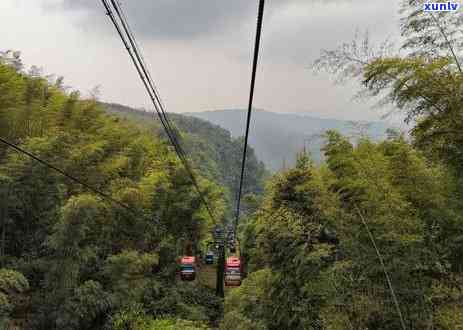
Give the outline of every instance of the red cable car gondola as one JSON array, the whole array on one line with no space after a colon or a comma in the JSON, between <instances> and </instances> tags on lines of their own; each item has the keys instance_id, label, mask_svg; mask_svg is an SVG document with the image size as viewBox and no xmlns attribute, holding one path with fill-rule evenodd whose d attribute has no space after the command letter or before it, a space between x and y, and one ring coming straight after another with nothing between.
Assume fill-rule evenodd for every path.
<instances>
[{"instance_id":1,"label":"red cable car gondola","mask_svg":"<svg viewBox=\"0 0 463 330\"><path fill-rule=\"evenodd\" d=\"M180 268L181 266L180 275L182 280L185 281L191 281L195 280L196 274L196 261L194 256L185 256L181 258L181 263Z\"/></svg>"},{"instance_id":2,"label":"red cable car gondola","mask_svg":"<svg viewBox=\"0 0 463 330\"><path fill-rule=\"evenodd\" d=\"M241 284L241 262L239 258L235 256L232 256L227 258L225 268L225 285L228 286L240 286Z\"/></svg>"}]
</instances>

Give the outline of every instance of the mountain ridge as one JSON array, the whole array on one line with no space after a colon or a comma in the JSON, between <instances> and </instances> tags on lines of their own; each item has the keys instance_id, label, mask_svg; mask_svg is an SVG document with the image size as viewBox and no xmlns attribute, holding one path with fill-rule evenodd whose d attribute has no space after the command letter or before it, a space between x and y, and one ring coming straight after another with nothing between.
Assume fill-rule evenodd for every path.
<instances>
[{"instance_id":1,"label":"mountain ridge","mask_svg":"<svg viewBox=\"0 0 463 330\"><path fill-rule=\"evenodd\" d=\"M356 135L365 135L375 140L382 140L386 135L386 131L394 126L380 121L351 121L336 119L319 118L309 114L296 114L278 113L256 108L253 112L249 141L251 146L255 149L257 157L265 163L268 168L274 171L278 170L285 166L294 164L296 154L305 148L309 151L316 162L321 162L323 158L321 149L323 142L320 136L326 131L334 129L345 135L351 136ZM246 115L244 109L219 109L199 112L189 112L184 115L200 118L208 121L230 131L231 135L236 138L244 135Z\"/></svg>"}]
</instances>

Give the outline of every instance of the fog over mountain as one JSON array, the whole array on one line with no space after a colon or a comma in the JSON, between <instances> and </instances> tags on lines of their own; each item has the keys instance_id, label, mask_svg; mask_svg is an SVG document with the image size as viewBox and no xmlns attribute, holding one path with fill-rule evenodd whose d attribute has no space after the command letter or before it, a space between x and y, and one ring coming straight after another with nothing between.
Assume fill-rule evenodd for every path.
<instances>
[{"instance_id":1,"label":"fog over mountain","mask_svg":"<svg viewBox=\"0 0 463 330\"><path fill-rule=\"evenodd\" d=\"M267 168L274 171L293 164L297 153L302 151L304 147L309 151L314 159L318 162L323 158L320 149L323 143L322 133L333 128L346 135L351 136L365 134L374 139L381 139L385 137L386 130L391 126L385 122L355 122L333 119L324 119L306 115L276 113L263 110L253 110L252 121L249 139L251 146L255 149L257 157L264 162ZM244 110L233 109L188 113L188 115L207 120L230 131L233 137L244 136L246 114Z\"/></svg>"}]
</instances>

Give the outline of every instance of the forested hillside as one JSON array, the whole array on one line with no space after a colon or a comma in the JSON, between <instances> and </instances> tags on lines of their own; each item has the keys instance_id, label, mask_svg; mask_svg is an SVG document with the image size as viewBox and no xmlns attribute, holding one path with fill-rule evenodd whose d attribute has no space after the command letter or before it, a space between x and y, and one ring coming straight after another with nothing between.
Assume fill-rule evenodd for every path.
<instances>
[{"instance_id":1,"label":"forested hillside","mask_svg":"<svg viewBox=\"0 0 463 330\"><path fill-rule=\"evenodd\" d=\"M440 164L430 165L422 153L415 149L400 136L378 143L363 138L356 147L338 133L330 132L324 150L327 156L326 166L316 167L305 154L301 154L295 167L275 175L265 196L265 202L248 221L242 230L248 275L242 286L226 298L224 329L234 329L237 323L241 329L401 329L400 320L379 260L369 235L370 231L383 259L408 329L428 329L431 324L438 329L454 329L463 323L462 261L463 251L463 205L461 197L461 182Z\"/></svg>"},{"instance_id":2,"label":"forested hillside","mask_svg":"<svg viewBox=\"0 0 463 330\"><path fill-rule=\"evenodd\" d=\"M393 126L383 122L353 122L331 119L324 119L298 114L277 113L255 109L252 116L250 140L250 144L254 149L258 158L264 162L267 168L275 172L286 166L294 166L296 158L296 154L306 148L317 163L321 162L323 155L321 148L323 144L323 133L329 130L336 130L348 136L366 135L375 140L385 139L387 129ZM206 120L230 131L233 137L243 136L246 117L245 111L228 109L190 113L189 115Z\"/></svg>"},{"instance_id":3,"label":"forested hillside","mask_svg":"<svg viewBox=\"0 0 463 330\"><path fill-rule=\"evenodd\" d=\"M463 56L461 28L463 13L426 13L422 11L423 1L407 1L403 2L401 29L407 57L399 56L388 43L377 49L373 48L368 38L344 44L335 50L323 52L315 67L330 72L340 79L360 79L366 96L380 97L381 103L393 105L407 116L407 122L413 124L410 140L398 132L390 131L385 141L374 141L365 137L352 141L346 136L334 131L326 132L323 150L326 162L317 166L305 152L300 154L295 166L274 175L267 188L263 202L241 226L242 253L248 275L241 287L226 296L223 329L456 329L463 328L463 183L463 79L462 62Z\"/></svg>"},{"instance_id":4,"label":"forested hillside","mask_svg":"<svg viewBox=\"0 0 463 330\"><path fill-rule=\"evenodd\" d=\"M84 184L78 183L2 143L0 147L0 218L1 222L0 279L0 328L42 329L140 329L205 328L217 321L221 313L221 303L210 289L199 283L181 283L176 276L176 258L185 253L195 253L208 238L213 223L185 171L166 142L140 125L105 114L104 108L94 100L81 99L78 92L65 93L61 79L49 81L32 71L26 74L19 65L3 64L0 58L0 137L58 168ZM225 170L209 158L199 177L199 185L214 211L216 219L221 220L226 211L229 191L215 178ZM216 150L203 140L204 148Z\"/></svg>"},{"instance_id":5,"label":"forested hillside","mask_svg":"<svg viewBox=\"0 0 463 330\"><path fill-rule=\"evenodd\" d=\"M233 206L236 202L236 194L242 159L243 138L233 138L228 130L204 120L190 116L170 113L169 116L181 133L182 144L187 152L202 175L221 184L227 188L228 205ZM103 103L102 106L110 113L139 123L151 130L159 137L166 138L165 134L155 113L139 110L116 104ZM246 163L244 193L261 194L263 190L263 183L267 174L263 163L257 159L253 148L249 148Z\"/></svg>"}]
</instances>

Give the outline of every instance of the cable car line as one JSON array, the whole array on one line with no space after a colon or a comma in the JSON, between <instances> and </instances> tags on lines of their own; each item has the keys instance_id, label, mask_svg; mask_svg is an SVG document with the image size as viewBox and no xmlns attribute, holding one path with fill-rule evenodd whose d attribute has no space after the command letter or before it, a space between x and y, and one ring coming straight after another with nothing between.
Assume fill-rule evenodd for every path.
<instances>
[{"instance_id":1,"label":"cable car line","mask_svg":"<svg viewBox=\"0 0 463 330\"><path fill-rule=\"evenodd\" d=\"M265 0L259 0L257 20L257 25L254 46L254 51L252 65L252 69L249 99L247 115L245 136L241 167L239 186L237 198L236 213L236 217L232 225L233 231L233 236L234 244L237 240L236 234L240 213L240 209L242 193L244 178L249 135L252 110L257 69L258 63L261 37L265 3ZM241 252L238 257L236 256L231 256L225 260L225 250L224 246L229 244L227 239L220 251L220 263L218 264L217 281L218 284L216 292L218 296L222 297L224 296L223 285L223 281L227 287L241 285L242 273ZM239 243L238 250L241 249Z\"/></svg>"},{"instance_id":2,"label":"cable car line","mask_svg":"<svg viewBox=\"0 0 463 330\"><path fill-rule=\"evenodd\" d=\"M367 232L369 239L373 246L379 260L389 288L390 292L392 296L395 307L398 314L402 329L406 330L405 322L403 317L399 303L390 277L385 265L384 259L377 245L373 235L368 225L366 220L356 202L354 205L355 209L359 216Z\"/></svg>"},{"instance_id":3,"label":"cable car line","mask_svg":"<svg viewBox=\"0 0 463 330\"><path fill-rule=\"evenodd\" d=\"M240 214L240 208L245 169L246 158L251 117L257 67L258 63L260 43L262 28L265 0L259 0L259 8L257 22L257 29L255 43L253 63L251 82L248 108L244 146L241 170L240 180L237 203L236 216L234 226L234 231L236 232ZM360 217L362 222L366 229L371 242L379 259L388 284L389 289L393 298L394 304L399 317L402 329L406 329L405 324L398 300L395 293L393 286L385 265L382 255L379 250L372 234L364 217L357 205L354 206Z\"/></svg>"},{"instance_id":4,"label":"cable car line","mask_svg":"<svg viewBox=\"0 0 463 330\"><path fill-rule=\"evenodd\" d=\"M182 152L186 157L186 155L181 148L179 141L178 142L176 131L173 127L174 127L170 121L164 108L165 108L161 98L154 82L151 76L150 71L146 69L147 66L145 61L143 55L139 49L139 46L129 25L127 21L127 18L122 8L119 3L119 1L111 0L113 6L131 45L137 59L140 64L141 68L146 79L162 114L166 124L169 128L172 136Z\"/></svg>"},{"instance_id":5,"label":"cable car line","mask_svg":"<svg viewBox=\"0 0 463 330\"><path fill-rule=\"evenodd\" d=\"M129 25L125 14L120 5L118 1L110 0L113 6L119 19L132 47L134 53L143 72L145 78L151 90L152 94L152 102L157 104L157 111L161 114L165 124L166 125L171 136L183 158L186 158L186 154L180 145L175 127L170 121L161 98L152 78L149 70L146 69L146 64L143 56L140 50L137 42Z\"/></svg>"},{"instance_id":6,"label":"cable car line","mask_svg":"<svg viewBox=\"0 0 463 330\"><path fill-rule=\"evenodd\" d=\"M237 201L236 216L234 224L234 229L236 234L236 229L239 221L242 192L245 170L246 159L251 118L253 101L257 67L258 63L260 44L262 29L263 18L264 12L265 0L260 0L259 5L257 21L257 25L254 51L252 72L247 116L246 128L244 146L241 169L240 180Z\"/></svg>"},{"instance_id":7,"label":"cable car line","mask_svg":"<svg viewBox=\"0 0 463 330\"><path fill-rule=\"evenodd\" d=\"M138 74L148 93L150 98L154 105L155 109L159 116L160 121L173 145L177 148L176 143L173 142L173 137L170 130L166 128L167 124L163 115L159 113L160 110L157 103L158 99L152 89L149 89L154 86L148 82L150 81L146 78L148 72L143 66L144 62L141 61L142 58L137 50L135 40L130 36L128 32L129 26L125 23L121 29L121 27L114 16L114 14L110 6L106 0L101 0L107 11L107 14L110 18L118 33L136 68ZM122 10L117 10L118 16L122 23L122 15L121 17ZM127 37L130 39L127 41L125 36L123 30L127 33ZM115 2L112 2L113 6L117 6Z\"/></svg>"},{"instance_id":8,"label":"cable car line","mask_svg":"<svg viewBox=\"0 0 463 330\"><path fill-rule=\"evenodd\" d=\"M74 182L77 183L100 196L105 199L125 209L138 216L140 214L126 204L113 198L113 197L90 185L77 178L61 169L46 161L15 144L8 141L0 137L0 142L19 153L23 154L36 161L37 162L42 164Z\"/></svg>"},{"instance_id":9,"label":"cable car line","mask_svg":"<svg viewBox=\"0 0 463 330\"><path fill-rule=\"evenodd\" d=\"M177 150L178 147L170 131L167 127L164 117L158 112L160 111L156 103L155 97L146 79L142 74L146 72L141 65L141 63L137 61L136 57L139 59L140 57L135 55L136 54L127 41L119 24L114 16L113 12L110 7L106 0L102 0L102 2L105 7L107 11L107 15L109 16L119 35L134 64L139 75L148 93L150 98L154 104L155 109L159 116L160 121L173 145Z\"/></svg>"},{"instance_id":10,"label":"cable car line","mask_svg":"<svg viewBox=\"0 0 463 330\"><path fill-rule=\"evenodd\" d=\"M117 0L101 0L125 47L131 58L158 115L160 121L170 141L188 173L203 203L206 207L212 219L215 220L209 206L204 198L188 161L185 153L178 140L177 133L168 116L150 73L146 68L146 64L124 13ZM259 6L257 20L257 25L252 66L252 71L247 115L245 136L237 201L236 214L234 225L235 234L239 220L241 201L242 196L248 143L256 78L260 46L265 5L265 0L259 0ZM399 315L402 327L404 327L403 319L397 299L388 274L385 268L384 262L366 222L358 207L356 206L357 211L359 214L375 249L382 266ZM116 18L108 2L112 4L118 18ZM217 291L218 295L223 296L223 288ZM222 247L221 257L225 256L224 248ZM237 277L232 279L238 283ZM218 276L218 282L223 283ZM233 262L238 262L234 258Z\"/></svg>"},{"instance_id":11,"label":"cable car line","mask_svg":"<svg viewBox=\"0 0 463 330\"><path fill-rule=\"evenodd\" d=\"M116 29L135 66L140 78L146 89L158 115L162 125L166 132L175 149L182 154L181 161L184 154L184 152L178 144L170 129L170 126L166 122L165 118L158 106L158 99L152 88L153 86L146 77L148 72L145 68L142 58L137 50L134 38L129 35L129 27L127 23L123 23L123 27L121 27L116 19L110 6L106 0L101 0L106 9L107 13ZM122 23L122 16L119 14L123 13L119 8L116 12ZM127 33L127 37L129 41L126 40L123 30ZM117 5L114 1L113 6Z\"/></svg>"},{"instance_id":12,"label":"cable car line","mask_svg":"<svg viewBox=\"0 0 463 330\"><path fill-rule=\"evenodd\" d=\"M208 212L212 219L214 219L213 214L200 189L191 167L186 158L186 154L181 147L169 121L160 98L156 91L154 84L150 79L149 71L147 70L142 57L137 47L137 44L128 24L124 19L125 17L122 10L115 1L111 0L114 8L117 8L116 13L121 21L122 25L122 29L116 19L109 5L106 0L103 0L103 4L107 10L110 17L129 54L146 89L154 106L160 120L176 152L188 173L192 182L199 194L201 201L206 207ZM121 29L125 31L130 42L128 43Z\"/></svg>"},{"instance_id":13,"label":"cable car line","mask_svg":"<svg viewBox=\"0 0 463 330\"><path fill-rule=\"evenodd\" d=\"M188 174L193 185L197 191L202 203L206 208L209 215L215 223L216 221L214 215L202 192L184 151L179 143L174 129L173 129L151 77L139 50L134 36L126 20L121 7L113 0L101 0L106 10L108 15L134 64L138 74L152 102L161 123L174 149ZM108 1L110 1L115 11L118 18L116 18L112 9Z\"/></svg>"},{"instance_id":14,"label":"cable car line","mask_svg":"<svg viewBox=\"0 0 463 330\"><path fill-rule=\"evenodd\" d=\"M214 216L200 189L187 158L186 154L180 144L178 138L177 130L170 120L146 64L123 10L118 2L118 0L101 0L128 53L131 58L156 111L160 121L174 149L189 175L192 182L200 197L201 201L205 206L211 218L216 223ZM255 38L249 99L247 113L246 126L238 193L237 195L236 216L233 224L235 236L240 215L240 211L244 180L250 125L251 119L260 46L265 5L265 0L259 0L256 34ZM405 325L398 301L388 273L385 266L383 258L376 244L373 236L364 217L357 205L354 205L365 227L379 259L387 280L401 324L402 328L405 329ZM217 294L223 297L223 286L220 288L223 283L223 271L219 277L219 270L217 276ZM237 271L236 269L241 267L241 262L239 258L230 261L237 263L239 262L240 267L231 267L236 265L227 261L227 265L219 265L218 269L225 266L229 270ZM230 273L229 276L229 283L241 284L241 274L238 275ZM226 243L224 241L220 255L223 264L225 261L225 251L224 246ZM112 4L118 18L117 20L108 2Z\"/></svg>"}]
</instances>

